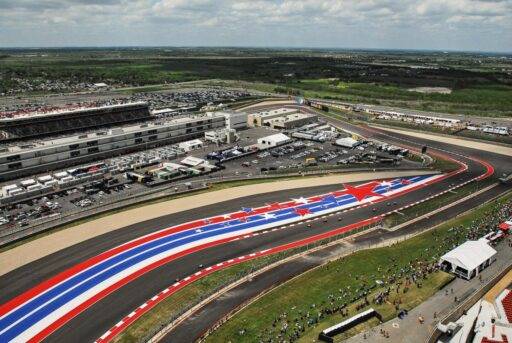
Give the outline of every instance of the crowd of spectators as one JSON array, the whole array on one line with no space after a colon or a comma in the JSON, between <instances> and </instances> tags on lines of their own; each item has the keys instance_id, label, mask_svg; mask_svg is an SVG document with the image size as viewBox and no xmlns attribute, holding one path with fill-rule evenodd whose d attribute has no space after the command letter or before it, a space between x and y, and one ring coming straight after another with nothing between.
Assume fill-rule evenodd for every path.
<instances>
[{"instance_id":1,"label":"crowd of spectators","mask_svg":"<svg viewBox=\"0 0 512 343\"><path fill-rule=\"evenodd\" d=\"M403 258L391 257L377 268L377 272L369 275L349 273L346 277L357 281L358 287L351 287L339 288L337 292L332 292L332 287L325 287L326 291L321 301L310 304L290 304L290 308L285 310L272 320L271 325L254 333L259 342L293 342L298 340L307 330L315 327L326 318L335 315L345 319L360 312L370 306L377 306L385 304L392 306L397 315L407 315L407 309L402 307L402 297L413 288L421 288L428 276L439 270L438 260L441 255L461 244L465 241L478 239L490 232L496 231L499 224L512 216L512 199L505 203L498 203L492 208L482 213L475 219L465 225L451 227L447 231L435 230L431 232L431 245L420 252L418 256L404 263ZM341 272L340 266L334 270L330 263L323 267L325 272ZM249 328L239 328L238 334L242 336L247 335ZM388 332L380 332L385 337L389 337ZM510 247L512 241L508 239Z\"/></svg>"}]
</instances>

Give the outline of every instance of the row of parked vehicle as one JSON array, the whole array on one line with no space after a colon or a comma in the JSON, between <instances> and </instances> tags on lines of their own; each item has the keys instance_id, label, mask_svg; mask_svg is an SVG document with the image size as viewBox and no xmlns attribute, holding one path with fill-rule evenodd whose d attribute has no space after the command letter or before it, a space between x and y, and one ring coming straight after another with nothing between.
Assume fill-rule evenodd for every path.
<instances>
[{"instance_id":1,"label":"row of parked vehicle","mask_svg":"<svg viewBox=\"0 0 512 343\"><path fill-rule=\"evenodd\" d=\"M298 141L291 144L284 146L274 148L270 151L270 155L277 158L278 157L284 156L294 152L305 148L307 146L303 143L305 142Z\"/></svg>"},{"instance_id":2,"label":"row of parked vehicle","mask_svg":"<svg viewBox=\"0 0 512 343\"><path fill-rule=\"evenodd\" d=\"M294 160L304 158L313 154L317 152L318 152L318 150L313 148L314 149L307 149L291 156L289 157Z\"/></svg>"},{"instance_id":3,"label":"row of parked vehicle","mask_svg":"<svg viewBox=\"0 0 512 343\"><path fill-rule=\"evenodd\" d=\"M77 207L87 207L92 205L94 201L94 199L87 198L83 198L73 202Z\"/></svg>"},{"instance_id":4,"label":"row of parked vehicle","mask_svg":"<svg viewBox=\"0 0 512 343\"><path fill-rule=\"evenodd\" d=\"M41 204L35 203L39 204L28 210L24 210L13 214L6 214L0 217L0 225L4 225L12 222L17 224L21 226L25 226L29 224L29 220L41 218L47 216L60 210L61 206L58 202L54 201L49 201L48 197L44 197Z\"/></svg>"}]
</instances>

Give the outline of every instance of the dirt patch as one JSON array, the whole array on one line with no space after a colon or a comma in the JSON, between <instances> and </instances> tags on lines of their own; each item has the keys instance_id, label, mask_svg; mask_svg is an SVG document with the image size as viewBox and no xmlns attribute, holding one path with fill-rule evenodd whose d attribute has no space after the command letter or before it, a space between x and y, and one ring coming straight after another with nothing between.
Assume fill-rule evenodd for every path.
<instances>
[{"instance_id":1,"label":"dirt patch","mask_svg":"<svg viewBox=\"0 0 512 343\"><path fill-rule=\"evenodd\" d=\"M408 91L429 94L435 93L440 94L451 94L452 92L453 91L449 88L443 87L414 87L416 88L412 88L408 89Z\"/></svg>"},{"instance_id":2,"label":"dirt patch","mask_svg":"<svg viewBox=\"0 0 512 343\"><path fill-rule=\"evenodd\" d=\"M512 156L512 148L507 147L494 144L488 143L479 142L471 140L467 140L460 138L455 138L445 135L437 134L439 135L433 134L423 133L410 131L378 126L379 129L424 139L430 140L439 141L439 137L443 137L443 142L453 145L461 146L475 149L499 154L507 156Z\"/></svg>"}]
</instances>

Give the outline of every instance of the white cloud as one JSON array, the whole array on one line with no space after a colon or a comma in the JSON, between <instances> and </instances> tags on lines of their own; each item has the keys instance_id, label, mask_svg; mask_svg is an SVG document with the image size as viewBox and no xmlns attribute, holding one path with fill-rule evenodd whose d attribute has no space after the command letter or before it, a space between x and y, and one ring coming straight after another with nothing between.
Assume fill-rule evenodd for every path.
<instances>
[{"instance_id":1,"label":"white cloud","mask_svg":"<svg viewBox=\"0 0 512 343\"><path fill-rule=\"evenodd\" d=\"M293 0L136 0L0 0L0 46L33 45L246 45L284 46L288 45L344 47L470 49L512 50L512 0ZM468 37L458 46L452 45L460 37Z\"/></svg>"}]
</instances>

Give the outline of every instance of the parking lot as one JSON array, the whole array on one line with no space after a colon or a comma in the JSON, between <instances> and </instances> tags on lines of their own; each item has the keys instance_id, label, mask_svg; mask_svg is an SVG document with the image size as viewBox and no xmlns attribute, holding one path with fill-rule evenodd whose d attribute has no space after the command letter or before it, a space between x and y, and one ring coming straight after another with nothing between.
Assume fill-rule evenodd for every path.
<instances>
[{"instance_id":1,"label":"parking lot","mask_svg":"<svg viewBox=\"0 0 512 343\"><path fill-rule=\"evenodd\" d=\"M330 141L324 142L316 142L305 140L295 140L287 144L270 149L253 152L246 147L254 146L258 138L274 134L277 131L266 128L258 127L239 132L240 140L232 144L219 145L205 142L203 148L186 153L178 150L173 146L164 146L103 161L107 166L115 166L101 178L50 194L3 207L0 222L1 227L26 226L33 220L78 210L94 205L110 203L148 190L148 185L125 178L125 172L137 168L137 172L143 173L165 162L179 163L186 155L206 159L209 153L229 149L242 151L245 149L250 152L245 156L235 158L219 163L225 168L212 173L174 182L166 183L165 187L171 186L177 192L190 187L190 180L194 183L207 183L224 179L240 178L244 179L259 175L303 172L311 170L343 168L396 166L397 160L401 167L420 167L419 163L402 158L399 150L374 142L364 142L353 149L336 146Z\"/></svg>"}]
</instances>

